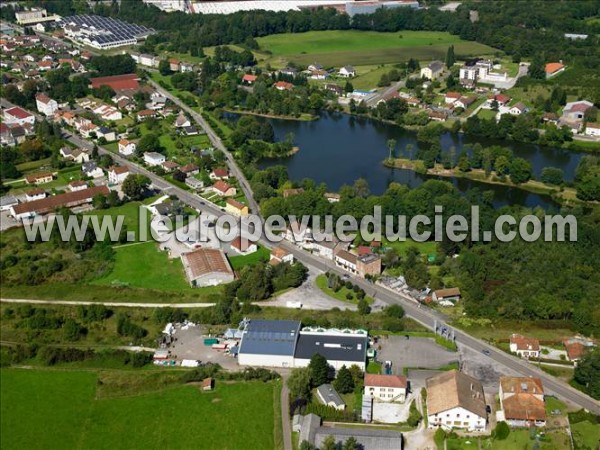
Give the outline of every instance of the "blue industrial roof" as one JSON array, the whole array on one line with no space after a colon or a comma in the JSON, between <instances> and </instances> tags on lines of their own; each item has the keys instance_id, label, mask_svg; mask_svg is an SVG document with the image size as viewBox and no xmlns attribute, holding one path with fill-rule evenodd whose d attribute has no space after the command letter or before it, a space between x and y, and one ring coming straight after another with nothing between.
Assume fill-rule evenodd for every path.
<instances>
[{"instance_id":1,"label":"blue industrial roof","mask_svg":"<svg viewBox=\"0 0 600 450\"><path fill-rule=\"evenodd\" d=\"M366 335L349 334L347 335L333 335L325 333L321 334L313 333L302 333L299 338L295 353L295 358L304 359L310 359L313 355L319 353L329 361L365 362L368 340Z\"/></svg>"},{"instance_id":2,"label":"blue industrial roof","mask_svg":"<svg viewBox=\"0 0 600 450\"><path fill-rule=\"evenodd\" d=\"M240 345L239 354L246 354L285 355L293 356L301 324L297 321L277 320L250 320L245 329Z\"/></svg>"}]
</instances>

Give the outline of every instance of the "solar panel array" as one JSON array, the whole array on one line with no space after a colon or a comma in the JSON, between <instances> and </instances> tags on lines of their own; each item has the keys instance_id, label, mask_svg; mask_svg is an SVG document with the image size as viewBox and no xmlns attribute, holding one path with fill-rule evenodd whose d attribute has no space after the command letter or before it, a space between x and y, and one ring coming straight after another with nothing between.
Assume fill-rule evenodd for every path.
<instances>
[{"instance_id":1,"label":"solar panel array","mask_svg":"<svg viewBox=\"0 0 600 450\"><path fill-rule=\"evenodd\" d=\"M85 40L92 42L96 42L101 46L111 45L116 46L121 43L125 45L144 37L155 32L153 29L135 24L131 24L120 20L102 16L92 15L76 15L62 18L58 24L63 28L70 25L74 25L85 31Z\"/></svg>"}]
</instances>

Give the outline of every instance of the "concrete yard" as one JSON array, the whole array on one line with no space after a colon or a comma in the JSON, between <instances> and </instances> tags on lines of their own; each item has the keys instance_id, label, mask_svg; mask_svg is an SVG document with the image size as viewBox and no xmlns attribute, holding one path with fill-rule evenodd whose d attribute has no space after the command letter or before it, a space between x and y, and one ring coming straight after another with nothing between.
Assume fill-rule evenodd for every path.
<instances>
[{"instance_id":1,"label":"concrete yard","mask_svg":"<svg viewBox=\"0 0 600 450\"><path fill-rule=\"evenodd\" d=\"M210 346L205 346L203 342L208 330L202 326L191 327L186 330L182 330L178 325L176 331L173 336L176 340L169 348L172 357L180 361L184 359L195 360L201 361L201 363L212 363L221 365L224 369L235 370L239 369L236 359L220 351L213 350Z\"/></svg>"},{"instance_id":2,"label":"concrete yard","mask_svg":"<svg viewBox=\"0 0 600 450\"><path fill-rule=\"evenodd\" d=\"M403 375L403 368L415 368L436 369L454 362L458 362L459 358L459 354L448 350L436 344L433 338L411 337L408 339L403 335L391 335L387 337L383 336L376 345L376 347L381 346L377 358L379 362L392 361L392 369L394 374Z\"/></svg>"},{"instance_id":3,"label":"concrete yard","mask_svg":"<svg viewBox=\"0 0 600 450\"><path fill-rule=\"evenodd\" d=\"M410 393L404 403L393 403L379 402L375 401L373 404L373 421L380 423L395 423L406 422L409 416L409 411L410 405L414 398L415 397Z\"/></svg>"}]
</instances>

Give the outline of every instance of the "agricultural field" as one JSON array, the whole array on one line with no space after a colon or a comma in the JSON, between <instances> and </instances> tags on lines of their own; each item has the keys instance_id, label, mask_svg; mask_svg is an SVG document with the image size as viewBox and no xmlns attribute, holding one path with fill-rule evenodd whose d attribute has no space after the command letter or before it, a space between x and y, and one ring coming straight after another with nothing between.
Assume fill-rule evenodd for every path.
<instances>
[{"instance_id":1,"label":"agricultural field","mask_svg":"<svg viewBox=\"0 0 600 450\"><path fill-rule=\"evenodd\" d=\"M259 64L269 64L274 67L283 67L290 61L303 65L318 62L324 65L337 67L349 64L357 66L397 63L413 58L422 61L429 61L433 59L444 59L448 46L453 44L458 58L469 56L494 54L495 50L488 46L474 42L462 40L458 37L445 32L413 31L404 31L397 33L386 33L351 30L342 31L323 31L265 36L257 39L260 47L257 57Z\"/></svg>"},{"instance_id":2,"label":"agricultural field","mask_svg":"<svg viewBox=\"0 0 600 450\"><path fill-rule=\"evenodd\" d=\"M68 449L161 448L188 448L199 447L208 449L239 448L275 448L280 446L275 437L280 435L277 417L279 383L248 382L226 383L217 382L215 391L202 393L196 385L169 384L157 390L140 389L134 382L129 390L112 395L105 382L99 383L103 373L91 371L69 371L2 369L1 447L6 450L27 448Z\"/></svg>"}]
</instances>

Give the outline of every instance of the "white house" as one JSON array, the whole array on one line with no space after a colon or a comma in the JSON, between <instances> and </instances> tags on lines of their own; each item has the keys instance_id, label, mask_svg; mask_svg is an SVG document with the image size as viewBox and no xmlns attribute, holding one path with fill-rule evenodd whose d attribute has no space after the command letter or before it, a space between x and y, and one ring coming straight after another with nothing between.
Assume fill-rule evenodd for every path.
<instances>
[{"instance_id":1,"label":"white house","mask_svg":"<svg viewBox=\"0 0 600 450\"><path fill-rule=\"evenodd\" d=\"M347 78L356 76L356 72L353 66L345 66L339 69L338 75L342 77L346 77Z\"/></svg>"},{"instance_id":2,"label":"white house","mask_svg":"<svg viewBox=\"0 0 600 450\"><path fill-rule=\"evenodd\" d=\"M83 172L85 176L95 178L102 177L104 174L103 169L98 166L95 161L89 161L82 164L82 172Z\"/></svg>"},{"instance_id":3,"label":"white house","mask_svg":"<svg viewBox=\"0 0 600 450\"><path fill-rule=\"evenodd\" d=\"M115 107L110 105L103 104L93 109L93 112L99 116L104 120L108 121L115 120L121 120L123 116L121 112Z\"/></svg>"},{"instance_id":4,"label":"white house","mask_svg":"<svg viewBox=\"0 0 600 450\"><path fill-rule=\"evenodd\" d=\"M136 148L136 143L128 140L126 139L121 139L118 143L118 149L120 154L125 156L129 156L133 154L135 152Z\"/></svg>"},{"instance_id":5,"label":"white house","mask_svg":"<svg viewBox=\"0 0 600 450\"><path fill-rule=\"evenodd\" d=\"M343 410L347 407L345 403L335 389L331 384L323 384L317 387L317 397L324 405L332 407L338 410Z\"/></svg>"},{"instance_id":6,"label":"white house","mask_svg":"<svg viewBox=\"0 0 600 450\"><path fill-rule=\"evenodd\" d=\"M469 431L484 431L487 423L487 413L484 393L482 385L478 380L456 370L452 370L426 379L428 427L433 428L441 427L445 429L465 429Z\"/></svg>"},{"instance_id":7,"label":"white house","mask_svg":"<svg viewBox=\"0 0 600 450\"><path fill-rule=\"evenodd\" d=\"M585 135L592 136L600 136L600 123L587 123L585 130Z\"/></svg>"},{"instance_id":8,"label":"white house","mask_svg":"<svg viewBox=\"0 0 600 450\"><path fill-rule=\"evenodd\" d=\"M165 156L159 153L155 152L145 152L143 155L145 163L151 166L156 166L160 165L166 161L166 160Z\"/></svg>"},{"instance_id":9,"label":"white house","mask_svg":"<svg viewBox=\"0 0 600 450\"><path fill-rule=\"evenodd\" d=\"M364 379L364 394L383 402L397 402L404 403L407 393L407 385L408 385L406 377L397 375L365 374Z\"/></svg>"},{"instance_id":10,"label":"white house","mask_svg":"<svg viewBox=\"0 0 600 450\"><path fill-rule=\"evenodd\" d=\"M530 358L538 358L540 354L540 347L539 340L534 338L530 338L523 336L519 334L512 334L510 338L509 348L511 352L516 354L523 358L529 359Z\"/></svg>"},{"instance_id":11,"label":"white house","mask_svg":"<svg viewBox=\"0 0 600 450\"><path fill-rule=\"evenodd\" d=\"M326 259L333 260L334 258L334 250L338 242L332 241L327 241L323 240L318 242L316 240L312 245L312 247L315 252L318 252L319 256Z\"/></svg>"},{"instance_id":12,"label":"white house","mask_svg":"<svg viewBox=\"0 0 600 450\"><path fill-rule=\"evenodd\" d=\"M337 266L342 268L352 273L357 273L357 256L345 250L340 250L334 255L334 260Z\"/></svg>"},{"instance_id":13,"label":"white house","mask_svg":"<svg viewBox=\"0 0 600 450\"><path fill-rule=\"evenodd\" d=\"M26 201L29 202L46 198L47 194L45 190L40 188L35 188L26 192L25 197Z\"/></svg>"},{"instance_id":14,"label":"white house","mask_svg":"<svg viewBox=\"0 0 600 450\"><path fill-rule=\"evenodd\" d=\"M518 102L509 109L509 113L512 115L520 115L524 113L528 112L528 108L522 102Z\"/></svg>"},{"instance_id":15,"label":"white house","mask_svg":"<svg viewBox=\"0 0 600 450\"><path fill-rule=\"evenodd\" d=\"M129 174L129 169L125 166L114 166L109 169L108 173L108 177L109 183L116 184L120 184L126 179Z\"/></svg>"},{"instance_id":16,"label":"white house","mask_svg":"<svg viewBox=\"0 0 600 450\"><path fill-rule=\"evenodd\" d=\"M281 247L275 247L271 250L270 259L270 264L276 264L282 262L286 262L291 264L294 262L294 258L293 254Z\"/></svg>"},{"instance_id":17,"label":"white house","mask_svg":"<svg viewBox=\"0 0 600 450\"><path fill-rule=\"evenodd\" d=\"M442 74L444 65L441 61L434 61L427 65L426 67L422 68L420 74L421 78L425 78L431 80L435 80Z\"/></svg>"},{"instance_id":18,"label":"white house","mask_svg":"<svg viewBox=\"0 0 600 450\"><path fill-rule=\"evenodd\" d=\"M58 109L58 103L53 99L42 93L38 93L35 98L36 98L36 106L38 111L46 116L52 116Z\"/></svg>"},{"instance_id":19,"label":"white house","mask_svg":"<svg viewBox=\"0 0 600 450\"><path fill-rule=\"evenodd\" d=\"M34 125L35 121L35 116L34 116L25 110L19 107L15 107L4 110L4 118L7 124L17 124L22 126L28 124Z\"/></svg>"},{"instance_id":20,"label":"white house","mask_svg":"<svg viewBox=\"0 0 600 450\"><path fill-rule=\"evenodd\" d=\"M434 291L432 295L432 299L436 302L445 301L457 302L461 297L461 293L459 288L445 288L447 289L442 289Z\"/></svg>"},{"instance_id":21,"label":"white house","mask_svg":"<svg viewBox=\"0 0 600 450\"><path fill-rule=\"evenodd\" d=\"M254 253L258 250L257 244L249 239L238 236L230 243L230 247L236 252L242 255L246 255Z\"/></svg>"}]
</instances>

